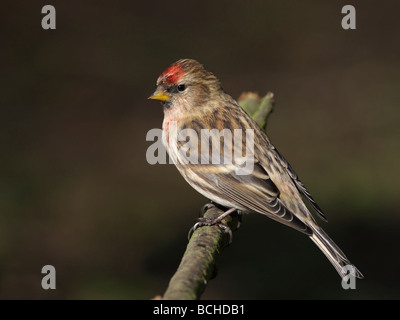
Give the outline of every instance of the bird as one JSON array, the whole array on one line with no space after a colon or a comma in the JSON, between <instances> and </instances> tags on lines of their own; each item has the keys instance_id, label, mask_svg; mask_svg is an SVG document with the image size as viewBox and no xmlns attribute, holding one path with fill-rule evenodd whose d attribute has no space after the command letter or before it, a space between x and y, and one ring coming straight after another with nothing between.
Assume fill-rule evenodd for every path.
<instances>
[{"instance_id":1,"label":"bird","mask_svg":"<svg viewBox=\"0 0 400 320\"><path fill-rule=\"evenodd\" d=\"M326 256L343 280L349 274L361 279L365 277L349 260L343 252L318 224L311 213L309 207L323 220L327 221L325 215L289 163L271 142L267 135L257 124L222 87L220 80L211 72L206 70L202 64L193 59L180 59L165 69L157 79L155 92L148 98L161 101L163 107L164 117L162 127L162 141L170 157L184 179L198 192L215 203L229 209L209 224L219 223L223 218L235 211L261 214L292 228L308 236ZM221 143L236 136L231 132L242 132L240 142ZM224 162L224 156L236 153L239 157ZM251 143L253 148L249 153L250 157L244 156L247 145ZM251 166L247 173L240 172L245 164ZM232 133L230 136L221 135L221 132ZM253 136L246 136L244 132L251 132ZM209 147L210 140L212 145L215 149Z\"/></svg>"}]
</instances>

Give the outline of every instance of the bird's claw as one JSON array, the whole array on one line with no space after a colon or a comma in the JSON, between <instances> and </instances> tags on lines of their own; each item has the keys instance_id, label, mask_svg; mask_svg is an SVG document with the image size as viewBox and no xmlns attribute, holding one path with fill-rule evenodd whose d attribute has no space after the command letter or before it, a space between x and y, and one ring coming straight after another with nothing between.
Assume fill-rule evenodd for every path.
<instances>
[{"instance_id":1,"label":"bird's claw","mask_svg":"<svg viewBox=\"0 0 400 320\"><path fill-rule=\"evenodd\" d=\"M193 234L195 230L201 227L208 226L216 225L220 228L226 233L228 233L229 237L229 246L232 242L233 237L232 234L232 230L226 225L217 219L216 219L199 218L198 220L189 231L188 236L188 240L190 240L190 239Z\"/></svg>"},{"instance_id":2,"label":"bird's claw","mask_svg":"<svg viewBox=\"0 0 400 320\"><path fill-rule=\"evenodd\" d=\"M211 202L212 203L207 203L201 207L199 214L199 217L203 217L207 210L209 210L211 208L216 206Z\"/></svg>"},{"instance_id":3,"label":"bird's claw","mask_svg":"<svg viewBox=\"0 0 400 320\"><path fill-rule=\"evenodd\" d=\"M219 228L221 228L226 234L227 232L229 236L229 240L228 244L229 246L232 242L233 238L232 231L229 226L226 225L222 223L218 223Z\"/></svg>"},{"instance_id":4,"label":"bird's claw","mask_svg":"<svg viewBox=\"0 0 400 320\"><path fill-rule=\"evenodd\" d=\"M238 230L240 227L242 223L242 212L238 210L236 213L238 218L238 220L237 225L235 230Z\"/></svg>"}]
</instances>

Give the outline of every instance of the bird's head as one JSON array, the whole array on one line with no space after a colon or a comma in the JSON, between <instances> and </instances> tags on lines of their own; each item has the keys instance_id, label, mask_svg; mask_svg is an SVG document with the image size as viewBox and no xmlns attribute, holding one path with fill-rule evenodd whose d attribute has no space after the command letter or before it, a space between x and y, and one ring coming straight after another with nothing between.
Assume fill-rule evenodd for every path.
<instances>
[{"instance_id":1,"label":"bird's head","mask_svg":"<svg viewBox=\"0 0 400 320\"><path fill-rule=\"evenodd\" d=\"M157 79L157 89L148 99L161 100L165 108L172 108L177 105L183 106L185 109L189 110L195 107L200 107L205 103L216 93L222 90L218 79L210 72L206 71L200 63L192 59L182 59L170 65Z\"/></svg>"}]
</instances>

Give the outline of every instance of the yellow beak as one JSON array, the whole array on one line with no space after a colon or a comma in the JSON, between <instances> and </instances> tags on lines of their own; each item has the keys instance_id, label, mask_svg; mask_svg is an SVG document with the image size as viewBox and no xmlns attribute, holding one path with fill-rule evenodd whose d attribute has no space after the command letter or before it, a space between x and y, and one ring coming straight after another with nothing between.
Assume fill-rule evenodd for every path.
<instances>
[{"instance_id":1,"label":"yellow beak","mask_svg":"<svg viewBox=\"0 0 400 320\"><path fill-rule=\"evenodd\" d=\"M170 96L164 92L156 90L148 99L151 99L163 101L168 101L170 100Z\"/></svg>"}]
</instances>

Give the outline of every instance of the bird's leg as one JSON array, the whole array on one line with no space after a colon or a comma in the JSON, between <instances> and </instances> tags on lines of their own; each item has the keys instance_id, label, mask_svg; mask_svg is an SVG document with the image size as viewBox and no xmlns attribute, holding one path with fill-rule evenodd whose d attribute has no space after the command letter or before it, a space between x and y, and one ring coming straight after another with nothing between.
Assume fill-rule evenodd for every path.
<instances>
[{"instance_id":1,"label":"bird's leg","mask_svg":"<svg viewBox=\"0 0 400 320\"><path fill-rule=\"evenodd\" d=\"M208 220L210 221L205 222L208 224L206 225L211 225L218 224L226 217L237 210L236 208L230 208L230 209L226 211L222 214L216 218L211 220L209 219L205 219Z\"/></svg>"},{"instance_id":2,"label":"bird's leg","mask_svg":"<svg viewBox=\"0 0 400 320\"><path fill-rule=\"evenodd\" d=\"M228 233L230 238L229 243L229 245L232 241L232 232L230 228L226 225L220 222L223 220L223 219L237 210L236 208L230 208L222 214L216 218L215 219L203 218L199 218L197 223L196 221L195 225L189 230L188 238L190 239L193 233L197 228L205 226L211 226L216 224L224 231Z\"/></svg>"}]
</instances>

